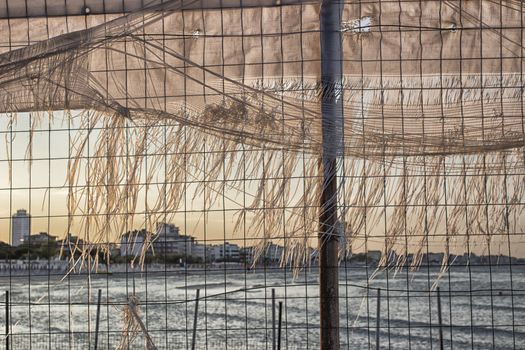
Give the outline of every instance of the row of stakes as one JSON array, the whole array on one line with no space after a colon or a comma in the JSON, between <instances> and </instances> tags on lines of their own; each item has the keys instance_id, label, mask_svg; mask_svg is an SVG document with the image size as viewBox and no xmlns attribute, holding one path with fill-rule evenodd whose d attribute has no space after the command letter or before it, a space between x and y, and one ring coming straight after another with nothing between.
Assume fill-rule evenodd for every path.
<instances>
[{"instance_id":1,"label":"row of stakes","mask_svg":"<svg viewBox=\"0 0 525 350\"><path fill-rule=\"evenodd\" d=\"M281 350L281 341L282 319L282 301L279 302L277 339L276 340L275 313L275 289L272 289L272 350ZM10 320L9 318L10 314L9 291L5 291L5 298L5 340L6 350L10 350ZM195 350L196 344L196 337L198 314L198 310L200 293L200 289L197 289L196 292L194 317L192 337L191 349ZM98 350L98 339L100 319L101 297L102 290L98 289L96 317L95 331L94 350Z\"/></svg>"},{"instance_id":2,"label":"row of stakes","mask_svg":"<svg viewBox=\"0 0 525 350\"><path fill-rule=\"evenodd\" d=\"M276 328L276 306L275 289L271 289L272 307L272 350L281 350L282 315L282 309L283 303L279 300L278 307L278 324ZM9 291L5 291L5 296L5 338L6 350L10 350L10 332ZM375 335L376 349L380 350L380 317L381 295L381 291L380 287L377 291L376 322L376 331ZM438 286L437 291L438 321L439 325L439 342L440 350L444 350L443 334L442 313L440 290ZM191 349L195 350L196 344L196 337L200 289L196 289L196 294L194 316ZM98 293L95 331L94 350L98 350L98 338L100 318L101 296L102 290L99 288Z\"/></svg>"},{"instance_id":3,"label":"row of stakes","mask_svg":"<svg viewBox=\"0 0 525 350\"><path fill-rule=\"evenodd\" d=\"M271 289L272 305L272 350L281 350L282 319L282 309L283 305L282 301L279 301L278 308L278 316L277 339L276 336L276 307L275 289ZM195 350L196 342L197 319L198 313L198 308L200 289L196 289L196 293L194 319L193 327L192 342L191 349Z\"/></svg>"},{"instance_id":4,"label":"row of stakes","mask_svg":"<svg viewBox=\"0 0 525 350\"><path fill-rule=\"evenodd\" d=\"M381 297L381 290L379 287L377 290L376 313L376 329L375 336L376 350L380 350L380 323L381 317L380 319ZM439 331L439 346L440 350L444 350L443 328L442 317L442 311L441 302L440 289L439 286L436 290L437 294L438 319Z\"/></svg>"}]
</instances>

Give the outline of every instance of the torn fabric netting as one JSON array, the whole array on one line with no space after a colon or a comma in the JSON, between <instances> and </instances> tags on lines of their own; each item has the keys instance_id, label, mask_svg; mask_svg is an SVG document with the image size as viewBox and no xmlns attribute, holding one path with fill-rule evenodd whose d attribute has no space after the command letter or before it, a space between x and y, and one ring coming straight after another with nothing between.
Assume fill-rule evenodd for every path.
<instances>
[{"instance_id":1,"label":"torn fabric netting","mask_svg":"<svg viewBox=\"0 0 525 350\"><path fill-rule=\"evenodd\" d=\"M248 203L241 203L233 194L230 200L242 207L235 213L236 231L245 224L248 236L260 238L260 254L269 239L287 240L282 264L304 265L310 261L308 246L318 230L318 213L322 183L318 173L322 147L320 101L338 89L320 89L319 2L303 2L275 7L264 7L181 10L182 1L168 1L125 15L98 15L0 20L3 44L0 59L0 109L14 124L21 114L30 113L36 129L40 119L62 118L78 124L80 130L69 146L73 153L68 165L68 214L83 213L79 227L90 227L88 240L95 246L119 235L139 221L151 233L157 221L168 220L183 204L184 183L195 182L190 197L202 197L207 208L215 205L223 193L247 193ZM469 2L430 1L404 3L351 1L345 4L343 30L343 120L340 126L345 141L339 155L340 234L345 235L346 249L365 239L383 240L383 264L403 265L408 253L414 253L413 266L419 265L427 239L441 236L448 252L456 245L467 246L474 235L490 245L495 234L521 231L525 179L522 170L524 166L524 133L521 1L506 1L507 7L489 1ZM386 228L380 235L372 229L384 219ZM501 16L509 30L495 29ZM90 260L89 245L80 254ZM91 154L89 163L84 161L87 148ZM155 199L148 195L149 190L159 194Z\"/></svg>"}]
</instances>

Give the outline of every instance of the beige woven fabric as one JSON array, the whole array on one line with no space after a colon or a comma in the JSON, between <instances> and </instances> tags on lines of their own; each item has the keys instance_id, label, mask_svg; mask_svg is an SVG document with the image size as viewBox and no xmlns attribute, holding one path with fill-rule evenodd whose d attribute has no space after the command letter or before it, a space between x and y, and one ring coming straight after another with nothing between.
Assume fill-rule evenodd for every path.
<instances>
[{"instance_id":1,"label":"beige woven fabric","mask_svg":"<svg viewBox=\"0 0 525 350\"><path fill-rule=\"evenodd\" d=\"M214 205L225 188L239 192L243 181L252 177L250 203L241 209L236 224L240 225L248 216L253 224L247 233L264 238L286 235L290 249L283 261L309 262L307 247L317 228L317 205L322 184L316 176L322 141L320 109L321 96L338 93L339 85L324 91L321 87L319 18L320 4L308 2L278 6L182 10L181 1L170 1L126 14L46 17L8 18L0 11L0 92L0 111L8 113L87 110L91 113L84 122L87 129L103 124L96 153L102 157L92 162L88 180L94 187L69 195L70 211L75 213L90 198L84 212L135 213L140 195L137 178L154 179L155 166L141 172L146 151L154 165L162 163L161 154L173 154L165 171L169 183L157 190L168 198L145 209L150 227L167 211L180 209L183 189L172 184L184 182L189 163L196 178L231 179L198 185L194 195L203 195L207 207ZM449 251L453 237L461 236L460 246L474 234L482 235L490 247L492 235L518 230L523 220L523 147L525 139L523 109L523 5L518 1L464 1L346 2L342 26L343 48L343 118L344 148L337 153L346 159L339 172L349 180L340 184L344 205L340 218L350 248L354 240L368 239L380 220L387 220L383 234L384 250L401 252L400 264L409 248L404 237L414 242L416 257L420 257L429 236L445 232L444 244ZM130 215L109 224L100 219L89 227L97 227L99 239L130 225ZM80 177L79 160L86 144L80 135L76 159L71 162L68 181L75 184ZM243 173L230 153L249 150L244 162L250 174ZM180 159L189 150L201 150L205 139L207 158L198 153ZM96 186L108 185L118 185L110 195ZM126 134L120 129L125 125L135 126ZM519 170L514 178L504 174ZM299 173L305 181L292 179ZM134 156L124 159L116 157L123 154ZM288 211L272 209L284 206Z\"/></svg>"}]
</instances>

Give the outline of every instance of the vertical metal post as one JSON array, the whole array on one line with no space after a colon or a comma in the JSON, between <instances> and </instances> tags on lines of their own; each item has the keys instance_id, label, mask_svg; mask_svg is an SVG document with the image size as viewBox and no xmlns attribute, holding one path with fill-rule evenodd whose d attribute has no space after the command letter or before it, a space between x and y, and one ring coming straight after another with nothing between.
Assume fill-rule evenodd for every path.
<instances>
[{"instance_id":1,"label":"vertical metal post","mask_svg":"<svg viewBox=\"0 0 525 350\"><path fill-rule=\"evenodd\" d=\"M381 295L381 290L382 289L378 288L377 293L376 312L376 350L380 350L380 309L381 305L380 301L381 299L380 293Z\"/></svg>"},{"instance_id":2,"label":"vertical metal post","mask_svg":"<svg viewBox=\"0 0 525 350\"><path fill-rule=\"evenodd\" d=\"M6 350L9 350L9 330L10 326L9 315L9 291L6 291L5 296L6 312L5 316L6 321L5 326L5 334Z\"/></svg>"},{"instance_id":3,"label":"vertical metal post","mask_svg":"<svg viewBox=\"0 0 525 350\"><path fill-rule=\"evenodd\" d=\"M438 312L439 332L439 338L440 346L440 350L444 350L443 336L442 317L441 297L440 296L440 289L438 286L437 290L437 294Z\"/></svg>"},{"instance_id":4,"label":"vertical metal post","mask_svg":"<svg viewBox=\"0 0 525 350\"><path fill-rule=\"evenodd\" d=\"M320 22L321 66L321 75L323 94L321 109L322 113L322 146L321 169L323 177L323 189L320 206L319 258L320 272L320 340L321 350L339 350L339 312L338 249L339 241L337 228L337 156L342 154L342 62L341 21L343 2L339 0L323 0L321 5Z\"/></svg>"},{"instance_id":5,"label":"vertical metal post","mask_svg":"<svg viewBox=\"0 0 525 350\"><path fill-rule=\"evenodd\" d=\"M196 342L196 335L197 325L198 309L198 305L199 299L200 289L197 289L196 292L195 306L194 319L193 329L192 340L192 345L191 349L194 350L195 350Z\"/></svg>"},{"instance_id":6,"label":"vertical metal post","mask_svg":"<svg viewBox=\"0 0 525 350\"><path fill-rule=\"evenodd\" d=\"M280 300L279 304L278 319L278 333L277 346L277 350L281 350L281 343L282 325L282 303Z\"/></svg>"},{"instance_id":7,"label":"vertical metal post","mask_svg":"<svg viewBox=\"0 0 525 350\"><path fill-rule=\"evenodd\" d=\"M275 289L272 288L271 292L272 300L272 350L275 350L276 348L276 328L275 301Z\"/></svg>"},{"instance_id":8,"label":"vertical metal post","mask_svg":"<svg viewBox=\"0 0 525 350\"><path fill-rule=\"evenodd\" d=\"M132 280L133 292L133 296L137 295L136 294L135 283L135 272L133 267L132 272Z\"/></svg>"},{"instance_id":9,"label":"vertical metal post","mask_svg":"<svg viewBox=\"0 0 525 350\"><path fill-rule=\"evenodd\" d=\"M101 298L101 294L102 290L100 288L98 291L97 307L96 316L95 336L94 350L97 350L98 348L98 338L99 330L100 316Z\"/></svg>"}]
</instances>

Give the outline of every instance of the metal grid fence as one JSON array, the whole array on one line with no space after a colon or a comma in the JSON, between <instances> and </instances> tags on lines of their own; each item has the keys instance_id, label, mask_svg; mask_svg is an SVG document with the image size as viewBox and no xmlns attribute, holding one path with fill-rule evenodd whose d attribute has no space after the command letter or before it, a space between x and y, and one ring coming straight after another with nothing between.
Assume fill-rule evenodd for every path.
<instances>
[{"instance_id":1,"label":"metal grid fence","mask_svg":"<svg viewBox=\"0 0 525 350\"><path fill-rule=\"evenodd\" d=\"M0 256L0 291L6 291L0 323L6 326L0 349L323 349L321 310L337 304L338 340L343 349L525 349L525 252L522 229L525 223L525 123L523 77L525 4L515 0L451 1L386 0L382 1L263 1L3 0L0 5L0 78L0 170ZM319 273L331 269L334 285L328 287ZM338 266L319 266L326 256L339 261ZM322 15L329 5L335 10L326 22ZM320 290L339 293L338 297L322 297Z\"/></svg>"}]
</instances>

